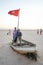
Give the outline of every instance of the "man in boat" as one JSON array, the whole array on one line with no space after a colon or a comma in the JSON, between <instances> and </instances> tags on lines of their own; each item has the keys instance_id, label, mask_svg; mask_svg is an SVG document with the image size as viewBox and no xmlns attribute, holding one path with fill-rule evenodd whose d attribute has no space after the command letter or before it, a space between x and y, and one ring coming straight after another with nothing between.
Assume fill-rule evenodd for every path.
<instances>
[{"instance_id":1,"label":"man in boat","mask_svg":"<svg viewBox=\"0 0 43 65\"><path fill-rule=\"evenodd\" d=\"M14 33L16 30L16 26L13 31L13 41L14 39Z\"/></svg>"},{"instance_id":2,"label":"man in boat","mask_svg":"<svg viewBox=\"0 0 43 65\"><path fill-rule=\"evenodd\" d=\"M19 39L20 44L21 42L21 40L22 34L19 28L17 34L17 39Z\"/></svg>"},{"instance_id":3,"label":"man in boat","mask_svg":"<svg viewBox=\"0 0 43 65\"><path fill-rule=\"evenodd\" d=\"M13 42L12 45L15 41L16 44L17 40L17 31L15 26L13 33Z\"/></svg>"}]
</instances>

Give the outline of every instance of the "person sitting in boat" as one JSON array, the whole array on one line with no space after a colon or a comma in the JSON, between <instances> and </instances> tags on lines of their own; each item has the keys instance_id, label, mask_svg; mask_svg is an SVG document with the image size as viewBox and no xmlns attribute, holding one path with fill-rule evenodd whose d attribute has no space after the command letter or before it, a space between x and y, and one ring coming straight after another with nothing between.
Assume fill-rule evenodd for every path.
<instances>
[{"instance_id":1,"label":"person sitting in boat","mask_svg":"<svg viewBox=\"0 0 43 65\"><path fill-rule=\"evenodd\" d=\"M19 40L21 44L21 40L22 34L20 30L21 29L18 29L17 36L17 37Z\"/></svg>"}]
</instances>

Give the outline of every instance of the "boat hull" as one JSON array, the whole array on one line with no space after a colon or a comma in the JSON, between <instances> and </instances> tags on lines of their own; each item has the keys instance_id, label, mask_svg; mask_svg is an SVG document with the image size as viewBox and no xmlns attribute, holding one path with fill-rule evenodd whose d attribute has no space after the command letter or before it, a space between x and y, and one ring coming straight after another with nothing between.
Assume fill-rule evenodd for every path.
<instances>
[{"instance_id":1,"label":"boat hull","mask_svg":"<svg viewBox=\"0 0 43 65\"><path fill-rule=\"evenodd\" d=\"M11 46L13 49L19 53L23 54L32 53L36 53L37 51L35 47L27 47L29 48L25 47L21 47L15 46Z\"/></svg>"}]
</instances>

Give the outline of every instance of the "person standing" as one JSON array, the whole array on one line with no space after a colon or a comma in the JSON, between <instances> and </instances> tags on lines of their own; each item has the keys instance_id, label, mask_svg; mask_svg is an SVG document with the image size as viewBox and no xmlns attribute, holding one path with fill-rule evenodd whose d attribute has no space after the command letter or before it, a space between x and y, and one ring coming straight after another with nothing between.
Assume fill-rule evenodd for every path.
<instances>
[{"instance_id":1,"label":"person standing","mask_svg":"<svg viewBox=\"0 0 43 65\"><path fill-rule=\"evenodd\" d=\"M17 40L17 31L15 26L13 33L13 42L12 45L15 41L16 44Z\"/></svg>"},{"instance_id":2,"label":"person standing","mask_svg":"<svg viewBox=\"0 0 43 65\"><path fill-rule=\"evenodd\" d=\"M16 31L16 27L15 26L13 33L13 41L14 39L14 32Z\"/></svg>"},{"instance_id":3,"label":"person standing","mask_svg":"<svg viewBox=\"0 0 43 65\"><path fill-rule=\"evenodd\" d=\"M20 30L21 29L18 29L17 36L17 37L19 40L19 41L21 45L21 40L22 34Z\"/></svg>"},{"instance_id":4,"label":"person standing","mask_svg":"<svg viewBox=\"0 0 43 65\"><path fill-rule=\"evenodd\" d=\"M40 36L42 33L42 29L40 29Z\"/></svg>"}]
</instances>

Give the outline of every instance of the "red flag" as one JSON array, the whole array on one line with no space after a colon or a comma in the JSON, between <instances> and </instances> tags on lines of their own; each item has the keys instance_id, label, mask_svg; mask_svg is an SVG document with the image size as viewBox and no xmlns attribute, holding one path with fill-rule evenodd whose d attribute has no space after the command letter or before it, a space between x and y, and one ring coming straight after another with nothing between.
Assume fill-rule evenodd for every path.
<instances>
[{"instance_id":1,"label":"red flag","mask_svg":"<svg viewBox=\"0 0 43 65\"><path fill-rule=\"evenodd\" d=\"M13 10L8 12L8 14L16 16L20 15L19 14L19 9L15 10Z\"/></svg>"}]
</instances>

